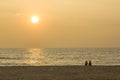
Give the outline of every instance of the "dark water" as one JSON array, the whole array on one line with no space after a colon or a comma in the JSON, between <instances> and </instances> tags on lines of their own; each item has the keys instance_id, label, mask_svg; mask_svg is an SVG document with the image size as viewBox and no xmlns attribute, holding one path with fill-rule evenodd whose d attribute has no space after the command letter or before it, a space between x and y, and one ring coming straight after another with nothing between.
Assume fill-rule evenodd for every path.
<instances>
[{"instance_id":1,"label":"dark water","mask_svg":"<svg viewBox=\"0 0 120 80\"><path fill-rule=\"evenodd\" d=\"M0 52L0 66L38 66L55 65L84 65L85 60L91 60L94 66L95 65L120 65L120 48L48 48L44 49L34 48L30 49L20 48L4 48L2 49L1 47Z\"/></svg>"}]
</instances>

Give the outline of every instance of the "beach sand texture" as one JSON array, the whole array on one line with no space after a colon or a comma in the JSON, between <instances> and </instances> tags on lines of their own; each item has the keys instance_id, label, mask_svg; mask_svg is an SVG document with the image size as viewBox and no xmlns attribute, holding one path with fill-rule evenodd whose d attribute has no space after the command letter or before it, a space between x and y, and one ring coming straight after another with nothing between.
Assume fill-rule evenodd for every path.
<instances>
[{"instance_id":1,"label":"beach sand texture","mask_svg":"<svg viewBox=\"0 0 120 80\"><path fill-rule=\"evenodd\" d=\"M0 67L0 80L120 80L120 66L45 66L29 67L25 66L23 67Z\"/></svg>"}]
</instances>

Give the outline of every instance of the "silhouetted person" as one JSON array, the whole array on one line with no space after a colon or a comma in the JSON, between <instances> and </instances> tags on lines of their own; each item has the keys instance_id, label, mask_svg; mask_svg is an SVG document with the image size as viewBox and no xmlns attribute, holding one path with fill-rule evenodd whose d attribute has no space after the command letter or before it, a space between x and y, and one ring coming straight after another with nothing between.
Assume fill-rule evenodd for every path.
<instances>
[{"instance_id":1,"label":"silhouetted person","mask_svg":"<svg viewBox=\"0 0 120 80\"><path fill-rule=\"evenodd\" d=\"M89 62L89 66L92 66L92 62L90 60Z\"/></svg>"},{"instance_id":2,"label":"silhouetted person","mask_svg":"<svg viewBox=\"0 0 120 80\"><path fill-rule=\"evenodd\" d=\"M86 60L85 62L85 66L88 66L88 62Z\"/></svg>"}]
</instances>

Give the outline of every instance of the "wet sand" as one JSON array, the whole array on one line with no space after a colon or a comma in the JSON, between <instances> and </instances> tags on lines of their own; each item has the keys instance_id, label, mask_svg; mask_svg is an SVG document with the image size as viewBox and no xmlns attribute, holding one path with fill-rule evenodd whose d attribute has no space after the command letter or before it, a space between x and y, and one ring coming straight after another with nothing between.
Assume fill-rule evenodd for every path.
<instances>
[{"instance_id":1,"label":"wet sand","mask_svg":"<svg viewBox=\"0 0 120 80\"><path fill-rule=\"evenodd\" d=\"M0 67L0 80L120 80L120 66L93 66L89 67L83 66L47 66L33 67L29 67L25 66L27 67Z\"/></svg>"}]
</instances>

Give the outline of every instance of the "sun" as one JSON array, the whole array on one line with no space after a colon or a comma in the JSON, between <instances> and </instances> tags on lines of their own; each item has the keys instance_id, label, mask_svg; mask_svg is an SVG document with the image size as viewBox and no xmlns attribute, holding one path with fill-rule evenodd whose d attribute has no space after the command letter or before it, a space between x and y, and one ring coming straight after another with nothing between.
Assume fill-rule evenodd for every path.
<instances>
[{"instance_id":1,"label":"sun","mask_svg":"<svg viewBox=\"0 0 120 80\"><path fill-rule=\"evenodd\" d=\"M31 20L33 24L34 23L38 23L39 21L39 17L37 16L32 16Z\"/></svg>"}]
</instances>

